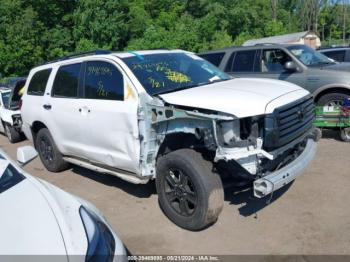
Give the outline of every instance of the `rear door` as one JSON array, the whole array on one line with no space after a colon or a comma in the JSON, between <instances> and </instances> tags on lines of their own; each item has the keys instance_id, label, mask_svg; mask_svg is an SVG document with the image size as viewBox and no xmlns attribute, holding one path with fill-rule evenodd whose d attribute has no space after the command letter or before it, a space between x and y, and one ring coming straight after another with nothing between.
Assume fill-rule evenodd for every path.
<instances>
[{"instance_id":1,"label":"rear door","mask_svg":"<svg viewBox=\"0 0 350 262\"><path fill-rule=\"evenodd\" d=\"M84 64L84 88L81 111L81 117L85 119L84 131L85 145L85 157L95 163L110 167L132 172L137 172L139 168L139 155L140 145L139 139L137 113L138 105L137 94L127 76L114 61L98 59L89 61Z\"/></svg>"},{"instance_id":2,"label":"rear door","mask_svg":"<svg viewBox=\"0 0 350 262\"><path fill-rule=\"evenodd\" d=\"M52 81L52 67L48 68L44 68L36 70L31 71L30 75L27 82L25 86L26 91L22 98L21 114L23 122L22 129L25 134L27 138L33 139L32 135L31 128L34 122L38 121L42 122L46 124L45 118L44 118L47 113L43 108L43 106L50 95L50 94L45 93L46 88L49 87Z\"/></svg>"},{"instance_id":3,"label":"rear door","mask_svg":"<svg viewBox=\"0 0 350 262\"><path fill-rule=\"evenodd\" d=\"M74 63L72 64L66 64L59 67L55 68L56 72L52 86L52 89L48 89L41 109L45 115L44 118L52 136L61 153L71 156L79 156L83 153L85 140L84 135L86 131L84 121L79 110L81 107L81 99L79 99L79 88L82 71L82 63Z\"/></svg>"},{"instance_id":4,"label":"rear door","mask_svg":"<svg viewBox=\"0 0 350 262\"><path fill-rule=\"evenodd\" d=\"M257 77L256 74L259 70L259 65L256 58L260 55L259 50L239 50L241 51L236 51L231 54L224 69L224 71L235 77Z\"/></svg>"},{"instance_id":5,"label":"rear door","mask_svg":"<svg viewBox=\"0 0 350 262\"><path fill-rule=\"evenodd\" d=\"M332 59L339 62L346 62L346 50L333 50L329 51L326 51L322 52L323 54Z\"/></svg>"}]
</instances>

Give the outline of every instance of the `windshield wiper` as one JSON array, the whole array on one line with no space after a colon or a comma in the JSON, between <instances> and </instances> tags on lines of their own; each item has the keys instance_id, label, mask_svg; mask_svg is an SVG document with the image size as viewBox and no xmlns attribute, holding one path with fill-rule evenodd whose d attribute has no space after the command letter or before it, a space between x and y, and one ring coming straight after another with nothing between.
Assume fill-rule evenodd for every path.
<instances>
[{"instance_id":1,"label":"windshield wiper","mask_svg":"<svg viewBox=\"0 0 350 262\"><path fill-rule=\"evenodd\" d=\"M234 78L230 78L226 79L217 79L213 80L206 84L211 84L219 82L227 81L232 79Z\"/></svg>"}]
</instances>

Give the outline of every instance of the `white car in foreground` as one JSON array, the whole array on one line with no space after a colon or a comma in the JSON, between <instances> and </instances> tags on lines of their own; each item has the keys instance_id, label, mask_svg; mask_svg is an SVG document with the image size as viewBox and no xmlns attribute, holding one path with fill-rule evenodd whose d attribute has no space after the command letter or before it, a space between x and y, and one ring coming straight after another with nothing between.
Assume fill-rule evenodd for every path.
<instances>
[{"instance_id":1,"label":"white car in foreground","mask_svg":"<svg viewBox=\"0 0 350 262\"><path fill-rule=\"evenodd\" d=\"M44 181L27 174L18 164L10 159L4 152L0 150L0 206L1 210L0 221L0 255L59 255L60 261L76 260L81 261L113 261L125 260L125 250L123 244L100 212L91 204L60 189ZM36 157L37 153L32 147L26 146L18 149L17 154L18 162L23 165Z\"/></svg>"}]
</instances>

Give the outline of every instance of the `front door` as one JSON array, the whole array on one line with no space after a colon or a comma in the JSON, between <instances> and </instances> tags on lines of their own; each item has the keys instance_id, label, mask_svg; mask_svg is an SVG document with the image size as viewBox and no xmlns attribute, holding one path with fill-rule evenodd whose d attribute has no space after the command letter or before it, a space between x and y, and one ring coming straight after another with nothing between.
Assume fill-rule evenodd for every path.
<instances>
[{"instance_id":1,"label":"front door","mask_svg":"<svg viewBox=\"0 0 350 262\"><path fill-rule=\"evenodd\" d=\"M84 64L84 85L81 111L82 117L86 119L86 123L85 130L83 134L86 140L85 151L85 156L89 161L106 166L132 172L138 172L139 168L139 150L140 146L138 130L137 110L138 106L137 95L128 79L122 72L116 63L108 61L98 60L89 61Z\"/></svg>"},{"instance_id":2,"label":"front door","mask_svg":"<svg viewBox=\"0 0 350 262\"><path fill-rule=\"evenodd\" d=\"M284 68L285 63L290 61L295 62L288 54L281 49L261 49L261 55L258 60L259 68L260 68L258 76L259 77L269 78L274 79L286 81L290 82L305 88L306 81L306 77L303 72L293 71L289 71Z\"/></svg>"}]
</instances>

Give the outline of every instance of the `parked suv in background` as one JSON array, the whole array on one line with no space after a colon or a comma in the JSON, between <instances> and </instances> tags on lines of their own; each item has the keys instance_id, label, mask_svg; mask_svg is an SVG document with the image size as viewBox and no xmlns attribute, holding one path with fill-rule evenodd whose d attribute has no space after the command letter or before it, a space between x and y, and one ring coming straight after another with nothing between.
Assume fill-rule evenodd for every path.
<instances>
[{"instance_id":1,"label":"parked suv in background","mask_svg":"<svg viewBox=\"0 0 350 262\"><path fill-rule=\"evenodd\" d=\"M334 60L338 62L350 62L350 47L336 47L332 48L326 48L319 50L319 52Z\"/></svg>"},{"instance_id":2,"label":"parked suv in background","mask_svg":"<svg viewBox=\"0 0 350 262\"><path fill-rule=\"evenodd\" d=\"M276 44L260 44L255 46L243 47L232 47L200 53L199 56L207 60L226 72L236 77L240 77L269 78L282 80L294 83L308 90L313 94L315 102L320 106L329 105L339 105L350 96L350 63L338 63L319 53L306 45L294 44L286 44L282 45Z\"/></svg>"},{"instance_id":3,"label":"parked suv in background","mask_svg":"<svg viewBox=\"0 0 350 262\"><path fill-rule=\"evenodd\" d=\"M40 66L31 70L26 86L22 107L23 129L27 137L34 142L44 166L50 171L57 172L67 168L68 162L100 172L111 174L133 183L140 184L155 179L159 202L165 214L177 225L190 230L199 230L215 222L222 210L224 197L221 175L231 175L254 183L254 196L263 197L293 181L308 165L314 156L316 147L313 124L314 108L312 98L308 92L296 85L280 81L264 79L234 79L203 59L189 52L178 50L151 50L147 51L114 53L98 52L94 55L80 55L66 58Z\"/></svg>"}]
</instances>

